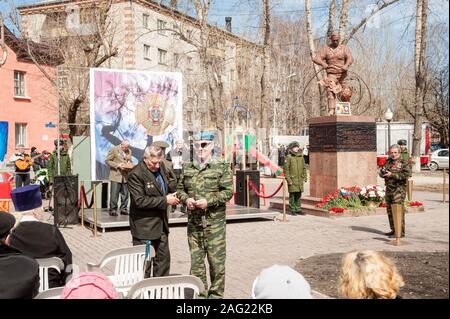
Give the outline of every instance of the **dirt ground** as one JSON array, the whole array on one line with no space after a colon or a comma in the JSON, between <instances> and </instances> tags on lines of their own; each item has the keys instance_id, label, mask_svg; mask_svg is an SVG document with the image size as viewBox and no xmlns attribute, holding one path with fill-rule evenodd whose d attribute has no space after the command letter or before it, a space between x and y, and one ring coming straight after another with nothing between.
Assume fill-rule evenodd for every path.
<instances>
[{"instance_id":1,"label":"dirt ground","mask_svg":"<svg viewBox=\"0 0 450 319\"><path fill-rule=\"evenodd\" d=\"M448 252L386 252L384 253L394 261L404 279L405 284L400 291L400 296L405 299L449 299L449 257ZM295 269L304 275L310 284L313 290L334 298L338 298L337 291L342 254L338 253L315 256L298 261Z\"/></svg>"}]
</instances>

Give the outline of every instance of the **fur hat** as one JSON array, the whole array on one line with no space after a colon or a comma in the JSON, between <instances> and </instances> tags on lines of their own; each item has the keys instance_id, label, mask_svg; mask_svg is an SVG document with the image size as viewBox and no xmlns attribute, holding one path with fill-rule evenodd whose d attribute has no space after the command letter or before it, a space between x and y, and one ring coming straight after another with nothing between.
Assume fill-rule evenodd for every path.
<instances>
[{"instance_id":1,"label":"fur hat","mask_svg":"<svg viewBox=\"0 0 450 319\"><path fill-rule=\"evenodd\" d=\"M295 147L300 147L300 146L299 142L295 141L291 142L288 146L288 149L291 149Z\"/></svg>"},{"instance_id":2,"label":"fur hat","mask_svg":"<svg viewBox=\"0 0 450 319\"><path fill-rule=\"evenodd\" d=\"M61 299L119 299L119 295L114 287L112 283L106 275L100 273L94 272L83 272L73 276L71 280L66 284L63 291L61 295Z\"/></svg>"},{"instance_id":3,"label":"fur hat","mask_svg":"<svg viewBox=\"0 0 450 319\"><path fill-rule=\"evenodd\" d=\"M399 140L397 142L398 145L405 145L406 146L407 145L407 141L403 139Z\"/></svg>"},{"instance_id":4,"label":"fur hat","mask_svg":"<svg viewBox=\"0 0 450 319\"><path fill-rule=\"evenodd\" d=\"M42 206L42 199L40 189L40 185L27 185L22 187L18 187L11 191L11 198L13 202L16 212L21 212L31 210Z\"/></svg>"},{"instance_id":5,"label":"fur hat","mask_svg":"<svg viewBox=\"0 0 450 319\"><path fill-rule=\"evenodd\" d=\"M12 214L5 212L0 211L0 238L2 238L6 236L14 226L16 221L15 217Z\"/></svg>"},{"instance_id":6,"label":"fur hat","mask_svg":"<svg viewBox=\"0 0 450 319\"><path fill-rule=\"evenodd\" d=\"M263 270L253 283L252 294L252 299L312 299L311 289L309 284L301 274L288 266L282 265L274 265Z\"/></svg>"}]
</instances>

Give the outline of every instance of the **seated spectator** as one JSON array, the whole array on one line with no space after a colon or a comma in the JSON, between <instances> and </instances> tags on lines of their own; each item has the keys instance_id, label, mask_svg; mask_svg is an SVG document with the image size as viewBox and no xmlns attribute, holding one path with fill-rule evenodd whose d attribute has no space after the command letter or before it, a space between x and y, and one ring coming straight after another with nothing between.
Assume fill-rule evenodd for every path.
<instances>
[{"instance_id":1,"label":"seated spectator","mask_svg":"<svg viewBox=\"0 0 450 319\"><path fill-rule=\"evenodd\" d=\"M12 214L4 212L0 212L0 299L32 299L38 294L39 286L39 266L35 260L22 254L18 251L10 247L6 244L8 242L11 229L14 227L16 220Z\"/></svg>"},{"instance_id":2,"label":"seated spectator","mask_svg":"<svg viewBox=\"0 0 450 319\"><path fill-rule=\"evenodd\" d=\"M341 297L352 299L392 299L399 298L398 293L400 289L404 284L403 278L399 273L394 263L380 252L367 250L365 251L353 251L344 255L340 274L339 293Z\"/></svg>"},{"instance_id":3,"label":"seated spectator","mask_svg":"<svg viewBox=\"0 0 450 319\"><path fill-rule=\"evenodd\" d=\"M72 254L60 231L56 226L39 221L42 217L42 203L39 185L30 185L11 191L12 200L14 204L16 212L19 212L20 217L16 218L21 222L13 229L9 238L9 246L32 258L45 258L56 257L61 258L64 264L64 271L60 274L54 269L49 270L49 288L63 286L67 277L71 272L70 266L72 263Z\"/></svg>"},{"instance_id":4,"label":"seated spectator","mask_svg":"<svg viewBox=\"0 0 450 319\"><path fill-rule=\"evenodd\" d=\"M73 276L71 280L69 280L65 286L61 295L61 299L119 299L120 297L109 278L105 275L100 273L92 272L84 272Z\"/></svg>"},{"instance_id":5,"label":"seated spectator","mask_svg":"<svg viewBox=\"0 0 450 319\"><path fill-rule=\"evenodd\" d=\"M252 292L252 299L312 299L311 289L309 284L301 274L288 266L280 265L274 265L263 270L253 283Z\"/></svg>"}]
</instances>

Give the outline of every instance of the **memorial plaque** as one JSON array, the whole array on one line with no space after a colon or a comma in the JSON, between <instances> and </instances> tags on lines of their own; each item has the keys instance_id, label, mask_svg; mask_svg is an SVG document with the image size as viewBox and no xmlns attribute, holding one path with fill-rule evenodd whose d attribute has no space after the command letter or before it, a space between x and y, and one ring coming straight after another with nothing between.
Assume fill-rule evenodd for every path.
<instances>
[{"instance_id":1,"label":"memorial plaque","mask_svg":"<svg viewBox=\"0 0 450 319\"><path fill-rule=\"evenodd\" d=\"M333 123L323 123L311 124L309 127L309 138L310 152L363 152L367 151L372 152L376 152L376 124L368 122L337 122Z\"/></svg>"}]
</instances>

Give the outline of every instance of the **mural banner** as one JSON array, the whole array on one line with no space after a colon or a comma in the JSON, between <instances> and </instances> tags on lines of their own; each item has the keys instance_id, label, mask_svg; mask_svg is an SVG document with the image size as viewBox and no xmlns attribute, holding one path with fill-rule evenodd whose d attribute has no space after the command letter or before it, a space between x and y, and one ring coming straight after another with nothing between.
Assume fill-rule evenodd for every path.
<instances>
[{"instance_id":1,"label":"mural banner","mask_svg":"<svg viewBox=\"0 0 450 319\"><path fill-rule=\"evenodd\" d=\"M165 141L170 145L166 152L170 151L178 138L182 138L182 73L138 71L103 69L90 69L90 95L91 151L92 156L91 171L93 180L108 180L109 174L109 167L104 163L110 149L125 140L129 140L134 164L142 159L145 148L154 141Z\"/></svg>"},{"instance_id":2,"label":"mural banner","mask_svg":"<svg viewBox=\"0 0 450 319\"><path fill-rule=\"evenodd\" d=\"M8 122L2 121L0 121L0 167L2 167L4 163L6 152L7 154L8 134Z\"/></svg>"}]
</instances>

